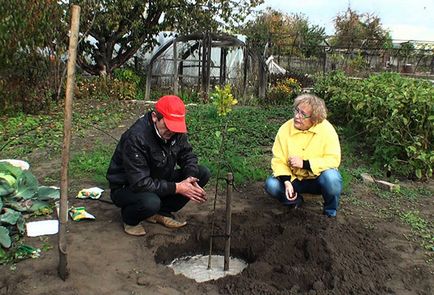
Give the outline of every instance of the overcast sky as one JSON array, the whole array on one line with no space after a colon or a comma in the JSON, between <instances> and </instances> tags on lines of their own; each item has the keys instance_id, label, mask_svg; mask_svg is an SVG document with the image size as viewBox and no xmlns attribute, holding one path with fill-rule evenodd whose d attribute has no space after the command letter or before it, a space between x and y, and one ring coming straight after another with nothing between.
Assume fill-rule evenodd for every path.
<instances>
[{"instance_id":1,"label":"overcast sky","mask_svg":"<svg viewBox=\"0 0 434 295\"><path fill-rule=\"evenodd\" d=\"M434 41L434 0L264 0L264 4L259 7L264 10L267 6L288 14L295 13L302 13L307 16L311 24L319 25L326 28L326 33L330 35L334 33L333 20L337 14L346 11L348 6L360 13L372 13L381 18L382 26L390 31L393 39L406 40L413 40Z\"/></svg>"}]
</instances>

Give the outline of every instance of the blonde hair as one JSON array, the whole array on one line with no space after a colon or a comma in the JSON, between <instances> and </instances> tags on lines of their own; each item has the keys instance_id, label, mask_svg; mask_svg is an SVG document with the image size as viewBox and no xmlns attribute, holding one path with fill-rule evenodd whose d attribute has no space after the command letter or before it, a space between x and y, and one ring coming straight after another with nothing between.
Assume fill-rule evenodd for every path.
<instances>
[{"instance_id":1,"label":"blonde hair","mask_svg":"<svg viewBox=\"0 0 434 295\"><path fill-rule=\"evenodd\" d=\"M306 104L312 107L312 113L310 118L314 126L315 125L319 123L320 123L327 118L327 109L324 100L315 95L311 94L302 94L295 98L294 103L294 108L296 108L301 104Z\"/></svg>"}]
</instances>

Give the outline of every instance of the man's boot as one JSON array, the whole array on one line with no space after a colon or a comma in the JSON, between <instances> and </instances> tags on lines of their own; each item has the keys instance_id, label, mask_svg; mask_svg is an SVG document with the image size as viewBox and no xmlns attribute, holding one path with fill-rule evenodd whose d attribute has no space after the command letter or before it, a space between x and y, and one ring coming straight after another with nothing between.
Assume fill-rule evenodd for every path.
<instances>
[{"instance_id":1,"label":"man's boot","mask_svg":"<svg viewBox=\"0 0 434 295\"><path fill-rule=\"evenodd\" d=\"M139 222L139 224L134 226L130 225L128 225L124 223L124 230L127 234L135 236L142 236L146 234L146 232L142 225Z\"/></svg>"},{"instance_id":2,"label":"man's boot","mask_svg":"<svg viewBox=\"0 0 434 295\"><path fill-rule=\"evenodd\" d=\"M176 220L173 218L165 216L158 214L156 214L146 219L148 222L153 223L158 223L164 225L165 227L172 228L179 228L184 226L188 223L185 221L181 222Z\"/></svg>"}]
</instances>

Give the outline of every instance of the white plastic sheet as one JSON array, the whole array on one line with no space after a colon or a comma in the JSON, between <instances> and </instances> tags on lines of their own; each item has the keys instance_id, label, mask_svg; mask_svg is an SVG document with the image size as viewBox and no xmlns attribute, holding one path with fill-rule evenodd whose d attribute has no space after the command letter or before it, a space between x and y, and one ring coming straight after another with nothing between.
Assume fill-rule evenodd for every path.
<instances>
[{"instance_id":1,"label":"white plastic sheet","mask_svg":"<svg viewBox=\"0 0 434 295\"><path fill-rule=\"evenodd\" d=\"M58 220L44 220L42 221L35 221L26 223L26 228L27 236L30 237L34 237L38 236L47 235L58 234L59 224Z\"/></svg>"}]
</instances>

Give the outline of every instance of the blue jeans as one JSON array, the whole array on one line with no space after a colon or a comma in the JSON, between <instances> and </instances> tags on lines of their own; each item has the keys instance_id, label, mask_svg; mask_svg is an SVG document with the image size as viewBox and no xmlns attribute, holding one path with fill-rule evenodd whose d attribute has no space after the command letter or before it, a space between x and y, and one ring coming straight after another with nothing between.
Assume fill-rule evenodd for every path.
<instances>
[{"instance_id":1,"label":"blue jeans","mask_svg":"<svg viewBox=\"0 0 434 295\"><path fill-rule=\"evenodd\" d=\"M304 193L315 194L321 194L324 200L323 207L323 213L328 216L334 217L336 214L342 189L342 177L337 169L329 169L322 172L317 178L301 180L295 179L292 183L293 186L298 195L297 199L293 201L289 201L286 197L284 184L278 179L272 176L268 177L265 183L265 190L270 196L279 200L283 205L300 205L302 201L302 196L300 195Z\"/></svg>"}]
</instances>

